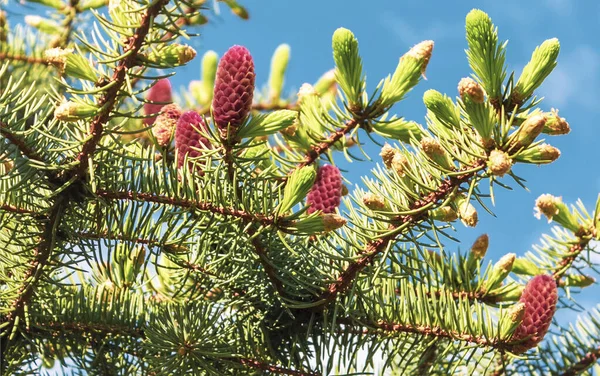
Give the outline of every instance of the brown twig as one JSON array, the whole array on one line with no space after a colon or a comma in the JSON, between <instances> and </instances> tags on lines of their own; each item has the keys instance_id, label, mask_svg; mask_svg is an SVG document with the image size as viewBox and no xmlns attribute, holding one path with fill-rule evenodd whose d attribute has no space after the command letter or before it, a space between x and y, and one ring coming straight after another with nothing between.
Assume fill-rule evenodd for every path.
<instances>
[{"instance_id":1,"label":"brown twig","mask_svg":"<svg viewBox=\"0 0 600 376\"><path fill-rule=\"evenodd\" d=\"M8 128L7 124L0 122L0 135L1 135L18 148L21 153L27 158L32 160L43 161L43 159L33 150L26 145L24 141L20 139L15 135L6 128Z\"/></svg>"},{"instance_id":2,"label":"brown twig","mask_svg":"<svg viewBox=\"0 0 600 376\"><path fill-rule=\"evenodd\" d=\"M25 62L31 64L41 64L46 65L46 61L44 58L40 57L36 57L24 55L18 55L1 52L0 53L0 60L9 60Z\"/></svg>"},{"instance_id":3,"label":"brown twig","mask_svg":"<svg viewBox=\"0 0 600 376\"><path fill-rule=\"evenodd\" d=\"M321 374L311 372L288 369L278 366L266 363L261 362L253 359L243 358L228 358L238 362L248 367L257 369L268 372L282 375L301 376L318 376Z\"/></svg>"},{"instance_id":4,"label":"brown twig","mask_svg":"<svg viewBox=\"0 0 600 376\"><path fill-rule=\"evenodd\" d=\"M561 260L554 269L554 271L552 275L557 284L581 253L586 248L593 237L589 233L588 236L578 237L579 242L573 245L569 249L568 256L561 259Z\"/></svg>"},{"instance_id":5,"label":"brown twig","mask_svg":"<svg viewBox=\"0 0 600 376\"><path fill-rule=\"evenodd\" d=\"M569 366L564 372L559 375L563 376L574 376L580 374L584 371L590 367L600 359L600 345L593 350L588 352L577 362Z\"/></svg>"},{"instance_id":6,"label":"brown twig","mask_svg":"<svg viewBox=\"0 0 600 376\"><path fill-rule=\"evenodd\" d=\"M142 18L140 26L133 35L124 49L124 53L131 52L118 65L115 69L111 80L114 84L110 87L97 103L97 107L101 109L91 122L88 141L86 141L77 157L78 164L76 168L72 171L73 175L80 177L88 170L90 156L95 152L96 148L102 137L104 132L104 125L110 118L110 114L117 102L118 95L121 90L127 76L128 70L137 65L137 59L139 51L148 33L153 20L158 14L162 8L168 4L169 0L160 0L152 4Z\"/></svg>"},{"instance_id":7,"label":"brown twig","mask_svg":"<svg viewBox=\"0 0 600 376\"><path fill-rule=\"evenodd\" d=\"M101 197L109 199L132 200L165 204L186 208L196 209L202 211L206 211L227 216L231 216L240 218L248 222L258 222L264 225L271 225L275 224L275 217L266 215L249 213L245 211L231 208L218 207L209 202L201 202L190 200L169 197L144 193L139 193L131 191L115 192L99 190L95 193Z\"/></svg>"}]
</instances>

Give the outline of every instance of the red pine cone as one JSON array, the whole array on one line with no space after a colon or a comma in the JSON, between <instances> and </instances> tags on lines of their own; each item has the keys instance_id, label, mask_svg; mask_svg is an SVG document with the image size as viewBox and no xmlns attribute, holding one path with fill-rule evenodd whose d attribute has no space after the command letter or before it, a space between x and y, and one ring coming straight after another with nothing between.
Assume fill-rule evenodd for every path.
<instances>
[{"instance_id":1,"label":"red pine cone","mask_svg":"<svg viewBox=\"0 0 600 376\"><path fill-rule=\"evenodd\" d=\"M167 78L158 80L156 84L150 88L146 96L146 100L154 102L159 102L168 103L172 101L172 92L171 85L169 80ZM144 103L144 111L146 115L157 114L165 104ZM149 125L153 124L156 120L156 116L152 117L146 118L144 120L144 124Z\"/></svg>"},{"instance_id":2,"label":"red pine cone","mask_svg":"<svg viewBox=\"0 0 600 376\"><path fill-rule=\"evenodd\" d=\"M511 341L525 340L514 345L512 352L519 354L537 346L543 339L549 328L555 311L558 298L557 285L553 278L549 275L538 275L531 279L527 284L519 301L525 304L525 310L521 324L517 328L514 333Z\"/></svg>"},{"instance_id":3,"label":"red pine cone","mask_svg":"<svg viewBox=\"0 0 600 376\"><path fill-rule=\"evenodd\" d=\"M197 157L201 154L197 149L201 149L204 147L210 148L210 143L208 139L204 137L196 130L207 129L207 126L203 118L196 111L188 111L183 113L177 122L175 134L175 145L178 152L178 169L183 166L186 154L191 158Z\"/></svg>"},{"instance_id":4,"label":"red pine cone","mask_svg":"<svg viewBox=\"0 0 600 376\"><path fill-rule=\"evenodd\" d=\"M234 127L239 127L251 109L255 84L255 76L253 59L249 52L245 47L236 45L232 47L224 54L219 63L216 75L213 100L212 105L214 122L223 132L227 130L227 125L229 124Z\"/></svg>"},{"instance_id":5,"label":"red pine cone","mask_svg":"<svg viewBox=\"0 0 600 376\"><path fill-rule=\"evenodd\" d=\"M314 212L320 210L324 213L334 213L336 208L340 205L340 203L342 192L342 179L341 174L338 168L331 165L324 165L323 167L319 168L315 182L307 196L308 212L309 214Z\"/></svg>"}]
</instances>

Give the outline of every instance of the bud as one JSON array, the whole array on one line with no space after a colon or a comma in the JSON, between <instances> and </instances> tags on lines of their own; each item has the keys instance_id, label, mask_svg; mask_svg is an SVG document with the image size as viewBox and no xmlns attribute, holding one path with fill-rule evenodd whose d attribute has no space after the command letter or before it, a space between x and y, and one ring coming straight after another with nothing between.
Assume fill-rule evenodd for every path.
<instances>
[{"instance_id":1,"label":"bud","mask_svg":"<svg viewBox=\"0 0 600 376\"><path fill-rule=\"evenodd\" d=\"M376 195L370 192L368 192L363 196L362 200L366 207L372 210L383 210L387 208L387 205L384 198L378 195Z\"/></svg>"},{"instance_id":2,"label":"bud","mask_svg":"<svg viewBox=\"0 0 600 376\"><path fill-rule=\"evenodd\" d=\"M547 120L542 133L550 135L562 135L570 133L570 126L568 122L567 122L565 118L561 118L558 114L558 110L552 109L550 114L547 114Z\"/></svg>"},{"instance_id":3,"label":"bud","mask_svg":"<svg viewBox=\"0 0 600 376\"><path fill-rule=\"evenodd\" d=\"M6 13L2 10L0 10L0 42L6 42L8 33L8 23L6 17Z\"/></svg>"},{"instance_id":4,"label":"bud","mask_svg":"<svg viewBox=\"0 0 600 376\"><path fill-rule=\"evenodd\" d=\"M545 41L539 46L535 50L532 55L531 59L525 67L513 90L512 97L512 101L519 104L533 95L534 90L539 87L556 66L556 62L560 49L560 44L558 39L554 38Z\"/></svg>"},{"instance_id":5,"label":"bud","mask_svg":"<svg viewBox=\"0 0 600 376\"><path fill-rule=\"evenodd\" d=\"M254 62L249 52L245 47L236 45L230 48L221 59L217 69L214 92L214 96L212 104L213 112L213 119L223 135L228 134L228 126L235 128L239 127L248 115L251 109L255 84Z\"/></svg>"},{"instance_id":6,"label":"bud","mask_svg":"<svg viewBox=\"0 0 600 376\"><path fill-rule=\"evenodd\" d=\"M459 94L463 100L467 97L472 101L479 104L483 103L485 98L484 97L485 95L483 89L476 81L471 78L462 78L458 85L458 90Z\"/></svg>"},{"instance_id":7,"label":"bud","mask_svg":"<svg viewBox=\"0 0 600 376\"><path fill-rule=\"evenodd\" d=\"M283 197L277 209L278 215L284 215L294 206L304 199L311 189L317 176L317 173L314 167L309 165L295 170L289 177L285 186Z\"/></svg>"},{"instance_id":8,"label":"bud","mask_svg":"<svg viewBox=\"0 0 600 376\"><path fill-rule=\"evenodd\" d=\"M409 167L408 163L409 163L407 158L401 153L397 152L392 159L391 168L396 172L399 177L404 177Z\"/></svg>"},{"instance_id":9,"label":"bud","mask_svg":"<svg viewBox=\"0 0 600 376\"><path fill-rule=\"evenodd\" d=\"M510 253L503 256L493 267L489 276L482 286L482 291L488 292L494 289L499 286L505 279L511 271L516 257L515 253Z\"/></svg>"},{"instance_id":10,"label":"bud","mask_svg":"<svg viewBox=\"0 0 600 376\"><path fill-rule=\"evenodd\" d=\"M505 315L502 316L500 320L500 338L505 339L510 338L514 331L521 323L525 313L526 304L519 302L509 307Z\"/></svg>"},{"instance_id":11,"label":"bud","mask_svg":"<svg viewBox=\"0 0 600 376\"><path fill-rule=\"evenodd\" d=\"M562 287L580 287L582 288L587 287L595 283L595 279L593 277L579 274L575 275L571 274L566 275L564 280L560 280L558 284Z\"/></svg>"},{"instance_id":12,"label":"bud","mask_svg":"<svg viewBox=\"0 0 600 376\"><path fill-rule=\"evenodd\" d=\"M430 137L426 137L421 140L420 144L423 151L429 158L443 168L447 170L454 170L455 166L450 157L446 152L438 141Z\"/></svg>"},{"instance_id":13,"label":"bud","mask_svg":"<svg viewBox=\"0 0 600 376\"><path fill-rule=\"evenodd\" d=\"M314 89L319 95L323 95L329 92L335 92L337 87L335 79L335 68L322 75L314 85Z\"/></svg>"},{"instance_id":14,"label":"bud","mask_svg":"<svg viewBox=\"0 0 600 376\"><path fill-rule=\"evenodd\" d=\"M562 198L553 196L549 194L542 194L536 201L535 214L536 218L540 219L542 214L548 218L548 222L555 221L564 227L575 233L577 233L583 228L577 221L568 209L567 205L562 202Z\"/></svg>"},{"instance_id":15,"label":"bud","mask_svg":"<svg viewBox=\"0 0 600 376\"><path fill-rule=\"evenodd\" d=\"M186 155L190 158L197 158L201 152L199 149L211 147L210 141L199 132L208 130L208 128L204 120L199 114L194 111L187 111L180 116L177 122L175 132L175 147L177 151L177 165L180 169L184 164ZM188 167L192 168L192 163L188 163Z\"/></svg>"},{"instance_id":16,"label":"bud","mask_svg":"<svg viewBox=\"0 0 600 376\"><path fill-rule=\"evenodd\" d=\"M476 227L478 220L478 215L476 210L474 206L467 200L465 196L460 195L455 198L455 201L459 217L464 225L470 227Z\"/></svg>"},{"instance_id":17,"label":"bud","mask_svg":"<svg viewBox=\"0 0 600 376\"><path fill-rule=\"evenodd\" d=\"M333 214L327 213L322 215L323 223L325 232L333 231L340 228L344 226L347 222L344 218L336 214Z\"/></svg>"},{"instance_id":18,"label":"bud","mask_svg":"<svg viewBox=\"0 0 600 376\"><path fill-rule=\"evenodd\" d=\"M32 27L35 28L41 32L50 35L61 35L61 26L53 21L41 17L36 15L27 15L24 19L27 24Z\"/></svg>"},{"instance_id":19,"label":"bud","mask_svg":"<svg viewBox=\"0 0 600 376\"><path fill-rule=\"evenodd\" d=\"M98 107L85 103L68 102L64 102L55 109L54 115L57 120L68 122L76 122L76 121L94 116L98 113Z\"/></svg>"},{"instance_id":20,"label":"bud","mask_svg":"<svg viewBox=\"0 0 600 376\"><path fill-rule=\"evenodd\" d=\"M66 6L66 4L59 0L30 0L30 2L37 3L47 6L51 7L58 10L63 10Z\"/></svg>"},{"instance_id":21,"label":"bud","mask_svg":"<svg viewBox=\"0 0 600 376\"><path fill-rule=\"evenodd\" d=\"M373 121L371 125L374 131L386 138L390 138L402 141L408 144L412 139L419 140L422 138L423 132L420 125L413 121L407 121L402 118L398 119L394 119L390 121Z\"/></svg>"},{"instance_id":22,"label":"bud","mask_svg":"<svg viewBox=\"0 0 600 376\"><path fill-rule=\"evenodd\" d=\"M108 0L88 0L81 3L80 2L79 8L80 6L81 11L83 11L91 9L97 9L105 6L108 4Z\"/></svg>"},{"instance_id":23,"label":"bud","mask_svg":"<svg viewBox=\"0 0 600 376\"><path fill-rule=\"evenodd\" d=\"M269 80L270 100L273 104L279 101L284 83L284 78L290 56L290 46L286 44L280 44L275 51L271 61L271 67Z\"/></svg>"},{"instance_id":24,"label":"bud","mask_svg":"<svg viewBox=\"0 0 600 376\"><path fill-rule=\"evenodd\" d=\"M362 61L359 55L358 42L353 33L349 30L345 28L337 28L332 37L332 43L333 55L336 67L335 74L337 81L348 100L350 108L354 108L360 104L364 81L364 77L362 71Z\"/></svg>"},{"instance_id":25,"label":"bud","mask_svg":"<svg viewBox=\"0 0 600 376\"><path fill-rule=\"evenodd\" d=\"M45 51L44 55L46 62L56 67L60 72L62 74L75 78L96 82L97 80L97 76L91 66L90 62L78 54L75 54L73 49L52 48Z\"/></svg>"},{"instance_id":26,"label":"bud","mask_svg":"<svg viewBox=\"0 0 600 376\"><path fill-rule=\"evenodd\" d=\"M308 97L306 96L318 95L318 94L312 85L308 84L309 83L304 83L300 88L297 94L299 104L300 103L302 103L303 98Z\"/></svg>"},{"instance_id":27,"label":"bud","mask_svg":"<svg viewBox=\"0 0 600 376\"><path fill-rule=\"evenodd\" d=\"M163 106L171 102L172 100L172 94L170 81L165 78L157 81L148 91L145 99L149 102L157 102L155 103L144 103L144 111L145 115L157 114L161 110ZM153 116L144 118L144 124L149 125L153 124L157 116Z\"/></svg>"},{"instance_id":28,"label":"bud","mask_svg":"<svg viewBox=\"0 0 600 376\"><path fill-rule=\"evenodd\" d=\"M542 164L546 164L551 163L556 160L560 157L560 150L548 144L544 143L526 149L519 153L515 156L515 160L525 163Z\"/></svg>"},{"instance_id":29,"label":"bud","mask_svg":"<svg viewBox=\"0 0 600 376\"><path fill-rule=\"evenodd\" d=\"M162 113L157 118L152 129L152 132L158 143L161 147L165 147L169 145L178 120L182 114L181 110L177 104L170 104L162 107Z\"/></svg>"},{"instance_id":30,"label":"bud","mask_svg":"<svg viewBox=\"0 0 600 376\"><path fill-rule=\"evenodd\" d=\"M168 45L157 52L152 51L146 55L138 54L138 60L144 65L155 68L171 68L187 64L190 61L196 56L196 52L192 47L175 43L175 44Z\"/></svg>"},{"instance_id":31,"label":"bud","mask_svg":"<svg viewBox=\"0 0 600 376\"><path fill-rule=\"evenodd\" d=\"M216 52L209 50L203 55L201 64L202 70L202 79L200 88L199 99L199 103L206 106L210 104L213 98L214 86L218 62L218 56Z\"/></svg>"},{"instance_id":32,"label":"bud","mask_svg":"<svg viewBox=\"0 0 600 376\"><path fill-rule=\"evenodd\" d=\"M558 295L556 283L552 277L548 275L538 275L530 280L527 284L519 301L525 305L525 311L521 323L516 329L511 339L514 343L510 350L516 354L520 354L538 345L542 340L547 332L552 321L558 299Z\"/></svg>"},{"instance_id":33,"label":"bud","mask_svg":"<svg viewBox=\"0 0 600 376\"><path fill-rule=\"evenodd\" d=\"M386 111L390 106L399 101L418 83L421 77L425 78L425 71L431 56L434 44L432 40L428 40L420 43L411 48L407 53L400 58L399 63L393 75L385 79L382 88L379 106L381 110Z\"/></svg>"},{"instance_id":34,"label":"bud","mask_svg":"<svg viewBox=\"0 0 600 376\"><path fill-rule=\"evenodd\" d=\"M473 275L477 269L478 264L484 257L487 251L489 243L489 238L487 234L483 234L477 238L472 246L469 254L467 258L466 268L469 275Z\"/></svg>"},{"instance_id":35,"label":"bud","mask_svg":"<svg viewBox=\"0 0 600 376\"><path fill-rule=\"evenodd\" d=\"M502 177L511 170L512 165L512 161L510 157L506 152L496 149L491 151L487 163L489 171L492 175Z\"/></svg>"},{"instance_id":36,"label":"bud","mask_svg":"<svg viewBox=\"0 0 600 376\"><path fill-rule=\"evenodd\" d=\"M458 219L458 215L454 209L452 207L448 206L444 206L444 207L434 209L429 212L429 217L432 219L441 221L446 222L452 222Z\"/></svg>"},{"instance_id":37,"label":"bud","mask_svg":"<svg viewBox=\"0 0 600 376\"><path fill-rule=\"evenodd\" d=\"M513 265L512 271L517 274L522 275L537 275L542 273L542 270L532 261L528 259L524 258L517 258Z\"/></svg>"},{"instance_id":38,"label":"bud","mask_svg":"<svg viewBox=\"0 0 600 376\"><path fill-rule=\"evenodd\" d=\"M207 24L209 20L205 15L199 12L193 15L190 15L188 19L189 25L198 25L198 26Z\"/></svg>"},{"instance_id":39,"label":"bud","mask_svg":"<svg viewBox=\"0 0 600 376\"><path fill-rule=\"evenodd\" d=\"M495 303L507 302L518 301L520 298L524 289L524 286L517 283L511 282L507 284L486 293L485 297L487 301ZM514 263L512 272L514 272Z\"/></svg>"},{"instance_id":40,"label":"bud","mask_svg":"<svg viewBox=\"0 0 600 376\"><path fill-rule=\"evenodd\" d=\"M392 160L397 153L397 150L387 143L385 143L381 150L381 151L380 155L382 159L384 164L388 169L392 167Z\"/></svg>"},{"instance_id":41,"label":"bud","mask_svg":"<svg viewBox=\"0 0 600 376\"><path fill-rule=\"evenodd\" d=\"M489 244L489 237L487 234L483 234L477 238L471 248L471 250L470 254L474 256L472 257L479 260L483 259L487 251Z\"/></svg>"},{"instance_id":42,"label":"bud","mask_svg":"<svg viewBox=\"0 0 600 376\"><path fill-rule=\"evenodd\" d=\"M453 102L452 99L433 89L429 89L424 93L423 98L424 103L431 115L432 114L445 126L451 129L460 127L460 114Z\"/></svg>"},{"instance_id":43,"label":"bud","mask_svg":"<svg viewBox=\"0 0 600 376\"><path fill-rule=\"evenodd\" d=\"M346 185L342 184L341 195L344 196L348 195L349 193L348 187Z\"/></svg>"},{"instance_id":44,"label":"bud","mask_svg":"<svg viewBox=\"0 0 600 376\"><path fill-rule=\"evenodd\" d=\"M546 115L542 114L536 114L527 118L520 126L517 131L512 133L507 143L509 152L515 152L527 147L540 135L546 123L547 119Z\"/></svg>"},{"instance_id":45,"label":"bud","mask_svg":"<svg viewBox=\"0 0 600 376\"><path fill-rule=\"evenodd\" d=\"M307 198L308 212L309 214L319 210L325 213L334 213L336 209L340 204L341 199L342 179L340 171L337 167L330 165L324 165L318 169L317 176L313 186L308 194Z\"/></svg>"},{"instance_id":46,"label":"bud","mask_svg":"<svg viewBox=\"0 0 600 376\"><path fill-rule=\"evenodd\" d=\"M245 20L249 20L249 15L246 9L242 6L237 3L237 1L233 0L223 0L230 8L233 14Z\"/></svg>"}]
</instances>

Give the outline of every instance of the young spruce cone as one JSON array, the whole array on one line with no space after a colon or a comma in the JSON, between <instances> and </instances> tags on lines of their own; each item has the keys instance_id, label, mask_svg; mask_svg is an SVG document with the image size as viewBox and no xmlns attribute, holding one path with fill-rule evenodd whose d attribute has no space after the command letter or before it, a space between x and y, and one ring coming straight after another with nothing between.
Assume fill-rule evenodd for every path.
<instances>
[{"instance_id":1,"label":"young spruce cone","mask_svg":"<svg viewBox=\"0 0 600 376\"><path fill-rule=\"evenodd\" d=\"M201 153L195 149L200 149L204 146L209 148L211 146L209 140L201 135L197 130L207 129L207 126L204 120L199 114L194 111L188 111L183 113L177 122L175 134L175 145L178 152L178 169L183 166L186 154L191 158L198 157Z\"/></svg>"},{"instance_id":2,"label":"young spruce cone","mask_svg":"<svg viewBox=\"0 0 600 376\"><path fill-rule=\"evenodd\" d=\"M144 105L144 111L145 115L156 114L160 111L165 104L163 103L170 103L172 100L172 92L171 85L169 80L167 78L158 80L154 86L150 88L147 94L146 99L153 102L161 102L164 104L146 103ZM156 116L152 117L146 118L144 120L144 124L149 125L153 124L156 120Z\"/></svg>"},{"instance_id":3,"label":"young spruce cone","mask_svg":"<svg viewBox=\"0 0 600 376\"><path fill-rule=\"evenodd\" d=\"M538 275L530 280L527 284L519 301L525 304L525 312L521 323L515 331L511 340L518 342L511 349L514 353L519 354L537 346L543 339L549 328L555 311L558 298L557 286L553 278L548 275ZM521 342L517 341L524 340Z\"/></svg>"},{"instance_id":4,"label":"young spruce cone","mask_svg":"<svg viewBox=\"0 0 600 376\"><path fill-rule=\"evenodd\" d=\"M180 107L176 104L170 104L165 106L161 109L162 113L157 118L152 129L153 134L161 147L165 147L170 144L174 130L179 119L182 114Z\"/></svg>"},{"instance_id":5,"label":"young spruce cone","mask_svg":"<svg viewBox=\"0 0 600 376\"><path fill-rule=\"evenodd\" d=\"M228 124L235 128L239 127L250 111L252 103L255 84L255 76L253 59L249 52L245 47L236 45L230 48L221 59L219 63L216 75L213 100L212 104L214 121L223 134L226 134Z\"/></svg>"},{"instance_id":6,"label":"young spruce cone","mask_svg":"<svg viewBox=\"0 0 600 376\"><path fill-rule=\"evenodd\" d=\"M342 181L341 174L338 168L331 165L324 165L323 167L319 168L315 182L307 196L308 212L309 214L314 212L320 210L324 213L334 213L336 209L340 204L342 189Z\"/></svg>"}]
</instances>

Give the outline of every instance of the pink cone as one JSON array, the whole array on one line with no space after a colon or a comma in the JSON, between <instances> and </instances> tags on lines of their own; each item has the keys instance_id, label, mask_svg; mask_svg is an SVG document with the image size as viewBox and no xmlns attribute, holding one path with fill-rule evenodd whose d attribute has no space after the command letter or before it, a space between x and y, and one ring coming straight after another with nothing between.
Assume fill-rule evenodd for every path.
<instances>
[{"instance_id":1,"label":"pink cone","mask_svg":"<svg viewBox=\"0 0 600 376\"><path fill-rule=\"evenodd\" d=\"M155 85L149 89L146 96L146 100L154 102L161 102L165 104L144 103L144 111L145 115L156 114L160 111L163 106L171 102L172 102L172 90L170 82L168 79L164 78L157 81ZM153 124L156 120L156 116L152 117L146 118L144 120L144 124L149 125Z\"/></svg>"},{"instance_id":2,"label":"pink cone","mask_svg":"<svg viewBox=\"0 0 600 376\"><path fill-rule=\"evenodd\" d=\"M340 205L342 190L342 179L341 174L338 168L331 165L324 165L317 171L317 177L313 186L307 196L307 203L309 206L308 213L312 213L316 211L320 210L324 213L334 213L336 208Z\"/></svg>"},{"instance_id":3,"label":"pink cone","mask_svg":"<svg viewBox=\"0 0 600 376\"><path fill-rule=\"evenodd\" d=\"M223 134L227 129L228 124L234 127L239 127L247 116L251 109L255 84L255 76L253 59L249 52L245 47L236 45L232 47L224 54L219 63L216 75L213 100L212 104L213 112L213 119Z\"/></svg>"},{"instance_id":4,"label":"pink cone","mask_svg":"<svg viewBox=\"0 0 600 376\"><path fill-rule=\"evenodd\" d=\"M525 310L521 324L517 327L510 342L517 341L527 338L522 342L515 344L511 350L515 353L519 354L537 346L542 341L550 326L555 311L558 298L557 285L553 278L548 275L538 275L531 279L527 284L519 301L525 304Z\"/></svg>"},{"instance_id":5,"label":"pink cone","mask_svg":"<svg viewBox=\"0 0 600 376\"><path fill-rule=\"evenodd\" d=\"M187 111L181 115L177 123L175 134L175 145L178 152L178 169L183 166L186 154L190 158L198 157L200 153L197 149L202 149L203 147L210 148L210 143L208 139L204 137L196 130L207 129L207 126L204 120L199 114L194 111Z\"/></svg>"}]
</instances>

